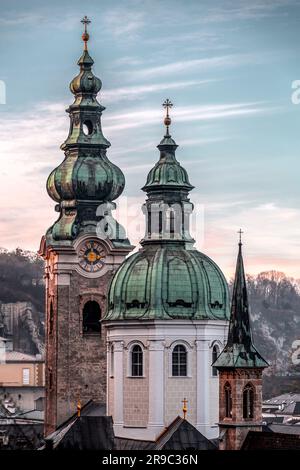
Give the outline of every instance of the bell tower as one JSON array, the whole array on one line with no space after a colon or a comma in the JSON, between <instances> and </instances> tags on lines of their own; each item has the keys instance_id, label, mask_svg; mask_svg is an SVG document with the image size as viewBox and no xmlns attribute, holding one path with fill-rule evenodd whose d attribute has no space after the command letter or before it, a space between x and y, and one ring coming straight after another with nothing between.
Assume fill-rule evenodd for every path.
<instances>
[{"instance_id":1,"label":"bell tower","mask_svg":"<svg viewBox=\"0 0 300 470\"><path fill-rule=\"evenodd\" d=\"M106 403L106 342L101 322L106 310L107 295L111 278L126 256L133 248L127 238L124 229L112 216L112 210L116 208L114 200L118 198L124 189L125 179L122 171L109 160L106 154L110 143L103 135L101 127L101 115L105 108L96 99L102 85L100 79L95 76L92 70L93 60L89 54L87 45L89 38L87 27L91 21L85 16L82 21L84 28L83 36L84 50L78 62L80 69L79 74L71 81L70 89L75 98L67 110L70 117L69 135L61 147L65 155L63 162L52 171L47 181L47 190L49 195L56 203L55 209L59 214L58 218L42 238L39 252L45 260L46 298L46 394L45 431L46 435L55 430L57 426L75 412L78 400L83 404L91 399Z\"/></svg>"},{"instance_id":2,"label":"bell tower","mask_svg":"<svg viewBox=\"0 0 300 470\"><path fill-rule=\"evenodd\" d=\"M269 366L254 346L252 336L249 314L249 305L242 253L241 230L239 232L240 239L232 298L230 322L227 343L223 350L212 365L219 371L219 419L220 441L220 450L239 450L249 430L261 431L262 421L262 370Z\"/></svg>"}]
</instances>

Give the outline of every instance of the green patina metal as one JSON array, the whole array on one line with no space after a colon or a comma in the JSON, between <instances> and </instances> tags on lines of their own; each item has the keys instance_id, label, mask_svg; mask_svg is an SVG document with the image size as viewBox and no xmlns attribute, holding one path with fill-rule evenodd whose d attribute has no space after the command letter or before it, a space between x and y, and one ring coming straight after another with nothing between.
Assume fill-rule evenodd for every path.
<instances>
[{"instance_id":1,"label":"green patina metal","mask_svg":"<svg viewBox=\"0 0 300 470\"><path fill-rule=\"evenodd\" d=\"M264 368L269 365L263 358L254 346L252 336L249 313L249 306L247 290L242 253L242 244L240 240L232 298L231 311L229 330L227 343L224 349L216 360L212 365L219 369L234 368Z\"/></svg>"},{"instance_id":2,"label":"green patina metal","mask_svg":"<svg viewBox=\"0 0 300 470\"><path fill-rule=\"evenodd\" d=\"M141 243L142 249L125 260L115 275L110 288L108 309L104 320L120 320L137 319L141 320L158 319L204 319L225 320L229 318L229 299L227 283L220 269L211 259L193 247L194 241L189 232L189 219L193 206L188 197L188 193L193 187L190 183L186 170L181 167L175 156L177 145L169 133L170 119L168 113L165 122L167 128L165 136L158 146L160 153L159 161L148 174L146 185L142 189L148 194L143 208L146 218L146 234ZM173 214L173 231L165 230L170 220L170 210ZM161 214L160 222L154 217Z\"/></svg>"},{"instance_id":3,"label":"green patina metal","mask_svg":"<svg viewBox=\"0 0 300 470\"><path fill-rule=\"evenodd\" d=\"M215 263L205 255L194 249L188 250L182 245L175 243L162 244L153 246L149 245L143 247L141 251L131 256L122 264L114 278L110 290L108 311L105 320L134 319L219 319L223 320L228 318L228 291L226 281L221 271Z\"/></svg>"},{"instance_id":4,"label":"green patina metal","mask_svg":"<svg viewBox=\"0 0 300 470\"><path fill-rule=\"evenodd\" d=\"M158 147L160 151L160 158L152 170L151 169L148 175L146 184L143 188L144 191L159 190L170 188L180 189L190 191L195 187L190 184L187 172L179 163L176 159L175 154L176 148L178 147L173 139L169 135L165 135Z\"/></svg>"},{"instance_id":5,"label":"green patina metal","mask_svg":"<svg viewBox=\"0 0 300 470\"><path fill-rule=\"evenodd\" d=\"M92 71L93 60L89 54L87 48L88 35L84 35L85 48L78 62L81 72L71 81L70 88L75 97L74 103L67 108L70 118L70 125L69 134L65 142L60 147L65 153L65 159L59 166L52 171L48 178L47 185L47 191L51 198L59 204L55 208L60 214L58 220L48 230L46 236L46 243L51 244L57 241L69 243L88 227L89 233L102 218L97 215L97 209L100 204L109 203L119 197L125 187L125 179L121 170L109 160L106 154L107 149L110 145L109 141L103 136L101 125L101 115L105 108L97 101L97 95L102 85L101 80L94 75ZM113 240L119 245L129 245L129 241L125 238L124 240ZM116 221L117 229L123 230ZM110 210L105 214L111 218Z\"/></svg>"}]
</instances>

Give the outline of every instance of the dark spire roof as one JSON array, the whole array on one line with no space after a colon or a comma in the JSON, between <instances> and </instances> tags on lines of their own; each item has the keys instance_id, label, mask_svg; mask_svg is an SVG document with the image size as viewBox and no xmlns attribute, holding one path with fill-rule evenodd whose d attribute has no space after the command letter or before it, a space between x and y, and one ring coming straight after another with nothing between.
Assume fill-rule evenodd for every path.
<instances>
[{"instance_id":1,"label":"dark spire roof","mask_svg":"<svg viewBox=\"0 0 300 470\"><path fill-rule=\"evenodd\" d=\"M247 289L242 252L241 231L240 232L240 237L236 269L232 297L230 322L227 343L224 349L212 366L220 368L253 368L258 367L263 368L269 365L258 352L253 343L252 336L249 313L249 306Z\"/></svg>"}]
</instances>

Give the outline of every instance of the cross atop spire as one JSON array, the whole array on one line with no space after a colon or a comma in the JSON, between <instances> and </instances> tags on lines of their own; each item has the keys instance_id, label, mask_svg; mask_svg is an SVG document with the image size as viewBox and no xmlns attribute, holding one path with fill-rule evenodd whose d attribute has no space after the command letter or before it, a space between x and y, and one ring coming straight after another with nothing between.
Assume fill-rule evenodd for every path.
<instances>
[{"instance_id":1,"label":"cross atop spire","mask_svg":"<svg viewBox=\"0 0 300 470\"><path fill-rule=\"evenodd\" d=\"M82 35L82 38L84 42L84 50L87 50L87 43L89 39L89 35L87 31L87 27L91 22L91 21L87 16L83 16L85 17L81 20L81 22L84 26L84 31Z\"/></svg>"},{"instance_id":2,"label":"cross atop spire","mask_svg":"<svg viewBox=\"0 0 300 470\"><path fill-rule=\"evenodd\" d=\"M237 232L239 235L239 245L242 245L242 234L244 233L241 229Z\"/></svg>"},{"instance_id":3,"label":"cross atop spire","mask_svg":"<svg viewBox=\"0 0 300 470\"><path fill-rule=\"evenodd\" d=\"M167 99L163 102L162 106L166 109L166 115L164 121L164 123L166 127L166 136L169 136L169 127L171 123L171 119L169 116L169 108L170 110L173 106L173 103L168 99Z\"/></svg>"}]
</instances>

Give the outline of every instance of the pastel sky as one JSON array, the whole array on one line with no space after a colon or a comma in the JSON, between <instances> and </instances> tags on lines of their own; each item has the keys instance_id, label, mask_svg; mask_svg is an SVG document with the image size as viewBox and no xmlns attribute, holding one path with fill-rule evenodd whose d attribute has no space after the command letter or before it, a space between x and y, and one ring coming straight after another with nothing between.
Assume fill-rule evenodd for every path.
<instances>
[{"instance_id":1,"label":"pastel sky","mask_svg":"<svg viewBox=\"0 0 300 470\"><path fill-rule=\"evenodd\" d=\"M191 182L195 187L191 195L197 214L193 224L198 248L216 261L228 277L233 274L237 248L237 230L241 227L244 232L244 252L247 272L252 273L273 269L284 271L288 275L300 278L300 221L299 148L300 106L292 102L292 82L300 79L299 35L300 27L300 1L290 0L216 1L182 0L73 1L1 0L0 36L0 159L0 247L37 250L42 235L55 219L54 203L46 194L45 183L49 172L63 160L63 154L59 147L66 138L69 126L68 117L64 110L73 101L67 85L78 72L77 62L82 50L80 19L86 14L91 18L89 51L95 61L94 72L104 82L99 101L106 107L103 117L104 135L110 140L109 158L124 171L127 185L120 204L119 216L124 222L127 204L130 216L127 227L130 240L137 245L144 225L140 207L145 197L141 190L149 170L158 159L157 145L163 134L161 102L168 97L175 103L172 112L172 134L179 146L177 153L178 160L189 172ZM6 105L3 100L6 87Z\"/></svg>"}]
</instances>

